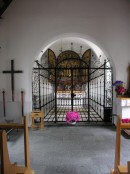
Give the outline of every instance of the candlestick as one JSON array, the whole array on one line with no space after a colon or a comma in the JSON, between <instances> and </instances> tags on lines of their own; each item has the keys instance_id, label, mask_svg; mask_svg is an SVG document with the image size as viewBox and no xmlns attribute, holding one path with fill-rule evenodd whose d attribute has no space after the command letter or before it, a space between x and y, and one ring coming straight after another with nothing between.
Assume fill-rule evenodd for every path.
<instances>
[{"instance_id":1,"label":"candlestick","mask_svg":"<svg viewBox=\"0 0 130 174\"><path fill-rule=\"evenodd\" d=\"M5 105L5 90L2 91L3 95L3 104L4 114L4 118L6 116L6 112Z\"/></svg>"},{"instance_id":2,"label":"candlestick","mask_svg":"<svg viewBox=\"0 0 130 174\"><path fill-rule=\"evenodd\" d=\"M24 91L22 89L21 94L21 102L22 112L22 116L24 116Z\"/></svg>"}]
</instances>

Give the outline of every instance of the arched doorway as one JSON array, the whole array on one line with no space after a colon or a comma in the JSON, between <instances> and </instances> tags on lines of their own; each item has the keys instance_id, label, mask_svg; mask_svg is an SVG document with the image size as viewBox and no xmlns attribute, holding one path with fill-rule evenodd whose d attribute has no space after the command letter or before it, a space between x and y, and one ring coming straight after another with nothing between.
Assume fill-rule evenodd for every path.
<instances>
[{"instance_id":1,"label":"arched doorway","mask_svg":"<svg viewBox=\"0 0 130 174\"><path fill-rule=\"evenodd\" d=\"M112 89L112 70L109 59L100 57L98 57L94 51L90 48L87 49L81 54L82 47L80 47L80 52L78 53L73 49L73 45L71 41L71 48L63 51L61 46L60 53L56 55L56 52L49 48L41 57L40 61L37 60L33 69L32 95L33 97L33 111L39 109L44 111L44 121L49 122L65 122L65 118L66 112L71 111L76 111L80 113L81 117L81 122L112 122L112 100L113 96Z\"/></svg>"}]
</instances>

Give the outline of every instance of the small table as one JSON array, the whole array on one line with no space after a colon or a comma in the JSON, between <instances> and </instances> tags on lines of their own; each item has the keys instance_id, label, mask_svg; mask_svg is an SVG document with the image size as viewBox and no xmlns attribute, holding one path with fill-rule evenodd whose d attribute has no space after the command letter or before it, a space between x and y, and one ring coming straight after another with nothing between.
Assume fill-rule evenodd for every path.
<instances>
[{"instance_id":1,"label":"small table","mask_svg":"<svg viewBox=\"0 0 130 174\"><path fill-rule=\"evenodd\" d=\"M32 123L31 127L34 128L43 128L44 126L44 122L43 118L44 120L44 115L42 111L33 111L35 112L31 112L31 117ZM40 120L40 124L36 124L35 121L35 120L39 118Z\"/></svg>"}]
</instances>

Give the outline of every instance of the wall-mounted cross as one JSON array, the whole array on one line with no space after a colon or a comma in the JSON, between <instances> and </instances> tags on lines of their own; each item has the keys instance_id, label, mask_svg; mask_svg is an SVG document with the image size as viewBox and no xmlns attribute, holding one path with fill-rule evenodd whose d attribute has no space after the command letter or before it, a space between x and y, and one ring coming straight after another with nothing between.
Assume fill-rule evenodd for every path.
<instances>
[{"instance_id":1,"label":"wall-mounted cross","mask_svg":"<svg viewBox=\"0 0 130 174\"><path fill-rule=\"evenodd\" d=\"M11 60L11 70L8 71L8 70L3 71L3 73L10 73L11 75L11 83L12 97L12 101L14 101L14 74L17 73L21 73L24 71L20 70L14 70L14 60Z\"/></svg>"}]
</instances>

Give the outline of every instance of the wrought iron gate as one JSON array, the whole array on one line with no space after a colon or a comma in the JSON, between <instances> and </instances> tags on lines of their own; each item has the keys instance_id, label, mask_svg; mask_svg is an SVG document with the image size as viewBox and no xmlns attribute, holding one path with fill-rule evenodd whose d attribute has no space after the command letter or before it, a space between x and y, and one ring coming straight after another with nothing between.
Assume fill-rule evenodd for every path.
<instances>
[{"instance_id":1,"label":"wrought iron gate","mask_svg":"<svg viewBox=\"0 0 130 174\"><path fill-rule=\"evenodd\" d=\"M81 122L112 122L112 100L113 96L112 91L112 71L109 60L105 61L102 63L96 59L92 59L87 63L79 59L75 59L78 63L78 67L76 62L74 67L70 64L72 59L69 59L69 68L67 64L67 66L63 68L60 63L68 60L64 59L54 67L44 67L36 60L36 65L33 71L32 93L33 99L33 111L39 109L44 111L44 121L51 122L65 122L65 116L68 111L76 111L80 113L81 118Z\"/></svg>"}]
</instances>

